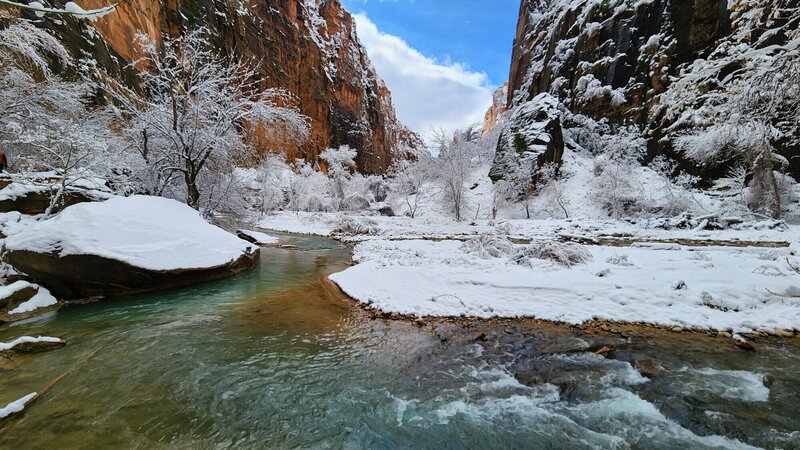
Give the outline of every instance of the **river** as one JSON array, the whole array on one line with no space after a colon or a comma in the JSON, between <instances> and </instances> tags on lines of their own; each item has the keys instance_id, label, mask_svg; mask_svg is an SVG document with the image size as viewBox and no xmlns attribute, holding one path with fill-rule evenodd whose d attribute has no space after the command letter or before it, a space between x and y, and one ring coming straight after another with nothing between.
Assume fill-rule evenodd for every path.
<instances>
[{"instance_id":1,"label":"river","mask_svg":"<svg viewBox=\"0 0 800 450\"><path fill-rule=\"evenodd\" d=\"M285 237L300 249L264 249L260 268L234 278L184 290L66 307L55 313L0 328L1 342L22 335L45 335L66 338L70 344L61 349L0 359L0 404L40 389L92 351L98 353L17 417L0 422L0 448L447 448L743 448L745 444L770 448L800 448L800 349L795 341L774 340L760 345L757 352L744 352L722 339L645 330L601 334L519 321L417 324L377 319L344 297L324 279L327 274L345 269L351 260L348 248L322 238ZM665 368L655 379L644 378L627 360L651 359ZM604 356L574 350L586 346L609 345L613 351Z\"/></svg>"}]
</instances>

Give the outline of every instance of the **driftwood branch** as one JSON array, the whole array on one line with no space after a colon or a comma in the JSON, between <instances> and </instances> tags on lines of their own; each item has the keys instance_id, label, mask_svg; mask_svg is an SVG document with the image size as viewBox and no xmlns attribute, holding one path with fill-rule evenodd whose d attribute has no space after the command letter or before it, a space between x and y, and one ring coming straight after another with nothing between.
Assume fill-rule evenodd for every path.
<instances>
[{"instance_id":1,"label":"driftwood branch","mask_svg":"<svg viewBox=\"0 0 800 450\"><path fill-rule=\"evenodd\" d=\"M66 371L55 378L40 390L33 396L26 400L21 411L12 413L4 418L0 418L0 421L12 417L22 411L35 401L48 393L55 386L90 360L103 348L99 347L84 356L75 364Z\"/></svg>"}]
</instances>

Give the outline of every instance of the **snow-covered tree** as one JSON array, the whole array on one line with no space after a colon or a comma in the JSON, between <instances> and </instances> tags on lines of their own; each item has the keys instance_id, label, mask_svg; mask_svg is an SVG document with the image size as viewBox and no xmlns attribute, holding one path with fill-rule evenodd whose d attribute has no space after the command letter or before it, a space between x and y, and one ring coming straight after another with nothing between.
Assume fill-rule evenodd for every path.
<instances>
[{"instance_id":1,"label":"snow-covered tree","mask_svg":"<svg viewBox=\"0 0 800 450\"><path fill-rule=\"evenodd\" d=\"M448 137L446 133L440 130L434 132L431 138L438 153L431 161L432 174L439 187L445 201L454 213L456 221L462 221L466 212L468 188L467 184L472 168L472 161L476 151L476 145L472 142L463 139L457 132L454 138Z\"/></svg>"},{"instance_id":2,"label":"snow-covered tree","mask_svg":"<svg viewBox=\"0 0 800 450\"><path fill-rule=\"evenodd\" d=\"M334 201L336 209L340 210L345 209L345 200L351 192L348 186L355 172L355 158L357 154L356 150L345 145L339 148L329 148L320 153L320 160L324 161L327 167L328 178L330 179L330 187L329 191Z\"/></svg>"},{"instance_id":3,"label":"snow-covered tree","mask_svg":"<svg viewBox=\"0 0 800 450\"><path fill-rule=\"evenodd\" d=\"M642 198L642 190L637 175L641 169L641 163L646 153L646 143L635 129L626 129L622 128L616 134L604 135L597 141L597 148L593 151L600 154L595 158L593 187L595 192L594 198L612 217L617 218L640 212L643 207L640 203Z\"/></svg>"},{"instance_id":4,"label":"snow-covered tree","mask_svg":"<svg viewBox=\"0 0 800 450\"><path fill-rule=\"evenodd\" d=\"M255 155L254 150L243 138L247 127L265 124L285 130L300 142L308 137L308 119L295 108L284 106L291 103L290 94L280 89L264 89L257 74L249 64L240 60L227 60L213 52L205 35L209 31L200 28L176 39L166 39L160 47L141 35L138 40L145 56L135 64L148 69L140 73L148 96L142 103L126 102L131 118L129 132L135 146L145 163L146 171L143 175L152 194L182 197L192 208L203 209L212 206L214 193L220 200L220 190L225 193L230 186L220 189L220 183L236 181L220 175L230 174L234 167L251 163Z\"/></svg>"},{"instance_id":5,"label":"snow-covered tree","mask_svg":"<svg viewBox=\"0 0 800 450\"><path fill-rule=\"evenodd\" d=\"M415 161L406 160L404 159L396 161L391 168L389 174L392 190L396 201L400 203L401 207L406 209L408 215L412 218L416 217L420 207L423 206L429 202L431 193L429 187L431 179L430 162L430 157L420 157Z\"/></svg>"},{"instance_id":6,"label":"snow-covered tree","mask_svg":"<svg viewBox=\"0 0 800 450\"><path fill-rule=\"evenodd\" d=\"M84 184L88 180L95 182L98 176L105 179L126 171L121 157L123 145L119 136L111 132L110 127L115 118L108 109L90 105L88 101L95 88L92 84L84 80L64 81L51 72L44 55L55 56L62 67L72 67L74 62L64 47L46 31L20 20L0 31L0 111L4 119L0 123L0 143L13 156L15 169L22 172L47 172L59 178L59 188L54 192L48 213L58 204L67 188L74 184Z\"/></svg>"}]
</instances>

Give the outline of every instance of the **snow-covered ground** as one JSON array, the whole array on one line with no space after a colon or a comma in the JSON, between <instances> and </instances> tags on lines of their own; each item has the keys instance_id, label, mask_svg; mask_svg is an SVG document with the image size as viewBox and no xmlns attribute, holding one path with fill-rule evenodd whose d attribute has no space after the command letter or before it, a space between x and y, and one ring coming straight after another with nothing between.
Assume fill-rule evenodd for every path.
<instances>
[{"instance_id":1,"label":"snow-covered ground","mask_svg":"<svg viewBox=\"0 0 800 450\"><path fill-rule=\"evenodd\" d=\"M225 265L255 250L254 246L236 236L206 222L197 211L177 201L157 197L141 196L116 197L101 203L85 203L72 206L52 218L37 222L27 222L24 227L15 226L12 216L8 228L12 234L5 239L5 249L10 250L29 250L39 252L55 251L62 255L96 255L129 263L134 266L152 270L165 270L207 268Z\"/></svg>"},{"instance_id":2,"label":"snow-covered ground","mask_svg":"<svg viewBox=\"0 0 800 450\"><path fill-rule=\"evenodd\" d=\"M740 225L724 230L686 229L663 229L664 221L563 220L525 220L454 222L446 218L358 217L319 213L267 215L259 224L262 228L310 234L331 235L354 244L354 266L331 277L350 297L384 311L416 316L529 317L578 325L592 320L612 320L686 328L728 330L736 332L800 330L800 299L790 297L800 277L792 268L800 265L797 227L766 222ZM595 245L567 244L571 248L587 254L587 261L567 267L551 260L525 256L525 250L540 243L558 243L575 239Z\"/></svg>"}]
</instances>

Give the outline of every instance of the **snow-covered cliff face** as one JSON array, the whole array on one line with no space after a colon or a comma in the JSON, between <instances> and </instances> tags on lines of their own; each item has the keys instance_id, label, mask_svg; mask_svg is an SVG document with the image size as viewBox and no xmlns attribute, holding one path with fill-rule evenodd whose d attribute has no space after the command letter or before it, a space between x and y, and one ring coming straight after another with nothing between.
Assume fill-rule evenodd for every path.
<instances>
[{"instance_id":1,"label":"snow-covered cliff face","mask_svg":"<svg viewBox=\"0 0 800 450\"><path fill-rule=\"evenodd\" d=\"M675 138L692 130L709 128L721 115L718 110L729 107L727 91L759 69L791 54L800 51L800 4L795 0L522 0L509 82L508 107L512 110L521 108L545 92L558 99L566 115L581 117L573 126L586 127L586 118L603 125L603 133L635 127L647 141L647 161L659 155L666 155L681 162L685 168L707 179L718 178L726 173L725 164L702 167L689 163L684 153L676 151ZM788 160L787 172L800 180L800 143L796 117L789 117L778 109L770 120L778 131L772 143L779 154ZM527 126L513 121L506 126L507 132ZM562 117L564 128L572 125Z\"/></svg>"},{"instance_id":2,"label":"snow-covered cliff face","mask_svg":"<svg viewBox=\"0 0 800 450\"><path fill-rule=\"evenodd\" d=\"M119 4L115 12L93 22L46 18L41 24L56 31L77 56L89 55L100 70L119 80L134 80L125 66L140 57L140 48L133 43L137 33L146 33L159 43L164 37L173 37L200 26L208 27L216 49L224 54L251 59L256 62L265 88L277 87L287 89L297 97L301 112L311 118L311 141L300 147L281 137L280 130L256 130L254 138L261 151L283 150L292 158L300 157L315 161L324 148L346 145L358 150L356 161L360 171L367 173L382 173L391 164L393 150L404 151L409 146L419 146L419 138L397 120L389 91L375 71L356 34L353 19L337 0L266 0L255 2L243 0L205 0L179 1L131 0ZM82 7L89 8L106 4L105 0L77 0Z\"/></svg>"}]
</instances>

